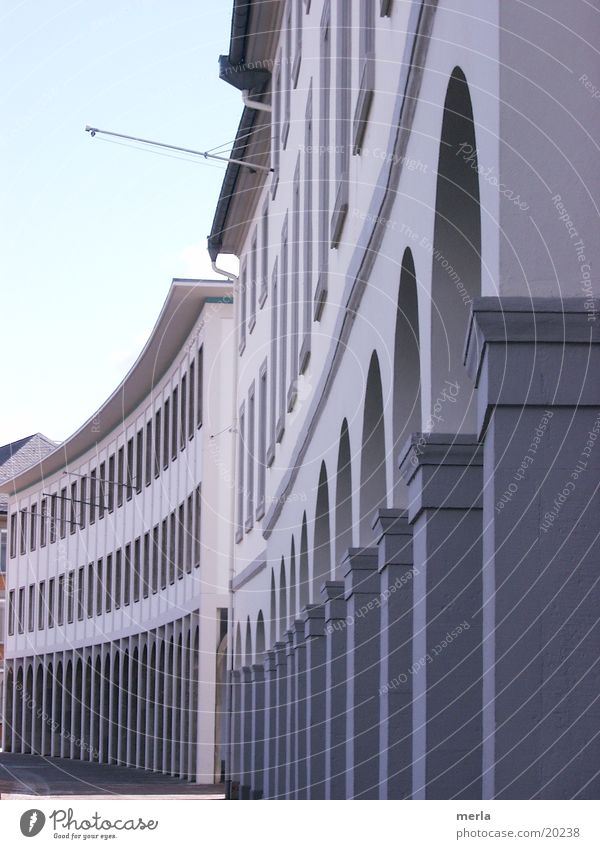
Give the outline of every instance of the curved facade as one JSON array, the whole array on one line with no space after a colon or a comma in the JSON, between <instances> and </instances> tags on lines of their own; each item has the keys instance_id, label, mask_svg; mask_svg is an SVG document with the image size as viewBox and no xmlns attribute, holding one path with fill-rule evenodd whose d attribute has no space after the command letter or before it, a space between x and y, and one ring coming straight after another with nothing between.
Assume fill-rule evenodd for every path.
<instances>
[{"instance_id":1,"label":"curved facade","mask_svg":"<svg viewBox=\"0 0 600 849\"><path fill-rule=\"evenodd\" d=\"M45 459L3 486L9 494L7 600L8 638L6 656L4 750L76 758L141 767L205 783L221 780L221 708L228 607L231 434L231 287L220 282L175 280L149 341L120 387L82 428Z\"/></svg>"}]
</instances>

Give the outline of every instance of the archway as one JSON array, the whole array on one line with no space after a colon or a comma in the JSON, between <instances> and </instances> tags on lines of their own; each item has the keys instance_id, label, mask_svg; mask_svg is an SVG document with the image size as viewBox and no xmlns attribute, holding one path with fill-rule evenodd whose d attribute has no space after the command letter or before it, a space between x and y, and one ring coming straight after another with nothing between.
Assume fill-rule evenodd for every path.
<instances>
[{"instance_id":1,"label":"archway","mask_svg":"<svg viewBox=\"0 0 600 849\"><path fill-rule=\"evenodd\" d=\"M63 735L63 720L62 716L63 704L63 666L62 661L58 661L56 668L56 674L54 692L53 721L52 728L52 756L60 756L61 752L61 742Z\"/></svg>"},{"instance_id":2,"label":"archway","mask_svg":"<svg viewBox=\"0 0 600 849\"><path fill-rule=\"evenodd\" d=\"M71 743L73 739L72 728L72 713L73 691L73 665L71 660L69 659L66 665L65 682L64 707L63 705L64 721L63 732L61 740L61 757L70 757Z\"/></svg>"},{"instance_id":3,"label":"archway","mask_svg":"<svg viewBox=\"0 0 600 849\"><path fill-rule=\"evenodd\" d=\"M138 737L138 724L137 720L138 712L138 676L139 666L138 661L139 655L137 645L133 650L131 662L131 677L129 690L130 696L129 724L128 735L130 743L130 756L128 760L130 765L134 766L138 765L139 740Z\"/></svg>"},{"instance_id":4,"label":"archway","mask_svg":"<svg viewBox=\"0 0 600 849\"><path fill-rule=\"evenodd\" d=\"M42 751L42 729L44 712L43 708L44 688L44 684L43 675L44 671L42 663L38 663L36 671L35 699L33 709L33 721L34 725L33 738L33 752L40 755L44 754Z\"/></svg>"},{"instance_id":5,"label":"archway","mask_svg":"<svg viewBox=\"0 0 600 849\"><path fill-rule=\"evenodd\" d=\"M102 709L101 705L102 683L101 658L97 655L93 672L94 677L92 714L91 719L90 750L89 759L97 763L100 759L100 754L101 740L100 736L101 722L101 713ZM90 663L90 675L92 675ZM104 727L104 721L101 726Z\"/></svg>"},{"instance_id":6,"label":"archway","mask_svg":"<svg viewBox=\"0 0 600 849\"><path fill-rule=\"evenodd\" d=\"M279 587L279 621L278 634L279 640L283 640L287 625L287 598L286 585L285 562L283 556L280 564Z\"/></svg>"},{"instance_id":7,"label":"archway","mask_svg":"<svg viewBox=\"0 0 600 849\"><path fill-rule=\"evenodd\" d=\"M362 437L361 458L360 509L360 547L370 546L374 536L372 525L375 512L380 507L385 507L387 487L386 480L386 457L382 386L379 362L376 352L372 353L369 367L365 394Z\"/></svg>"},{"instance_id":8,"label":"archway","mask_svg":"<svg viewBox=\"0 0 600 849\"><path fill-rule=\"evenodd\" d=\"M302 519L301 533L300 550L299 588L299 604L300 612L309 602L309 595L310 591L309 574L308 546L307 520L305 512Z\"/></svg>"},{"instance_id":9,"label":"archway","mask_svg":"<svg viewBox=\"0 0 600 849\"><path fill-rule=\"evenodd\" d=\"M138 763L143 768L147 768L148 764L147 740L148 740L147 726L148 718L148 700L147 696L148 682L148 651L147 644L144 643L142 654L140 674L140 690L139 694L140 710L139 736L138 749Z\"/></svg>"},{"instance_id":10,"label":"archway","mask_svg":"<svg viewBox=\"0 0 600 849\"><path fill-rule=\"evenodd\" d=\"M110 654L107 653L105 657L102 685L102 704L101 708L102 716L102 752L101 763L111 763L111 751L110 747L111 731L111 713L110 704L111 682L111 663Z\"/></svg>"},{"instance_id":11,"label":"archway","mask_svg":"<svg viewBox=\"0 0 600 849\"><path fill-rule=\"evenodd\" d=\"M234 655L233 668L237 670L241 668L242 664L242 660L243 654L242 646L241 629L239 621L236 627L236 632L234 648Z\"/></svg>"},{"instance_id":12,"label":"archway","mask_svg":"<svg viewBox=\"0 0 600 849\"><path fill-rule=\"evenodd\" d=\"M463 351L473 298L481 293L481 227L477 149L471 99L467 82L461 68L455 67L448 84L444 106L439 152L432 262L431 365L431 429L440 432L475 432L474 385L463 366Z\"/></svg>"},{"instance_id":13,"label":"archway","mask_svg":"<svg viewBox=\"0 0 600 849\"><path fill-rule=\"evenodd\" d=\"M72 750L74 759L80 759L81 755L81 737L82 731L81 712L83 708L83 679L81 658L78 658L76 665L74 688L73 694L74 712L72 719Z\"/></svg>"},{"instance_id":14,"label":"archway","mask_svg":"<svg viewBox=\"0 0 600 849\"><path fill-rule=\"evenodd\" d=\"M351 451L347 420L344 419L341 427L338 452L336 483L335 532L335 576L339 581L343 576L341 567L343 558L346 552L352 545L352 529L353 525L352 512L352 494Z\"/></svg>"},{"instance_id":15,"label":"archway","mask_svg":"<svg viewBox=\"0 0 600 849\"><path fill-rule=\"evenodd\" d=\"M270 647L272 648L277 639L277 614L276 591L275 585L274 570L271 569L270 600L270 621L269 625L270 637Z\"/></svg>"},{"instance_id":16,"label":"archway","mask_svg":"<svg viewBox=\"0 0 600 849\"><path fill-rule=\"evenodd\" d=\"M251 630L250 618L248 615L246 624L245 645L245 666L250 666L253 662L252 635Z\"/></svg>"},{"instance_id":17,"label":"archway","mask_svg":"<svg viewBox=\"0 0 600 849\"><path fill-rule=\"evenodd\" d=\"M14 684L14 673L11 665L7 671L6 677L5 694L5 712L3 733L4 739L4 750L7 752L13 752L13 698L15 693Z\"/></svg>"},{"instance_id":18,"label":"archway","mask_svg":"<svg viewBox=\"0 0 600 849\"><path fill-rule=\"evenodd\" d=\"M329 500L327 472L325 462L321 462L316 504L313 555L313 568L312 597L313 603L317 604L321 602L320 590L323 583L330 578L331 558Z\"/></svg>"},{"instance_id":19,"label":"archway","mask_svg":"<svg viewBox=\"0 0 600 849\"><path fill-rule=\"evenodd\" d=\"M296 565L295 542L293 534L291 539L290 560L289 585L289 620L292 624L297 615L297 586Z\"/></svg>"},{"instance_id":20,"label":"archway","mask_svg":"<svg viewBox=\"0 0 600 849\"><path fill-rule=\"evenodd\" d=\"M265 649L265 627L263 614L261 609L258 614L256 630L256 663L260 663L262 662Z\"/></svg>"},{"instance_id":21,"label":"archway","mask_svg":"<svg viewBox=\"0 0 600 849\"><path fill-rule=\"evenodd\" d=\"M54 671L53 663L49 662L46 670L45 681L45 696L44 715L42 719L42 754L49 757L52 753L52 736L53 714L53 699Z\"/></svg>"},{"instance_id":22,"label":"archway","mask_svg":"<svg viewBox=\"0 0 600 849\"><path fill-rule=\"evenodd\" d=\"M111 754L110 763L118 763L119 720L119 693L120 659L118 650L115 654L114 661L112 666L111 691L112 698L111 703Z\"/></svg>"},{"instance_id":23,"label":"archway","mask_svg":"<svg viewBox=\"0 0 600 849\"><path fill-rule=\"evenodd\" d=\"M31 753L32 749L33 718L34 706L33 677L32 665L28 664L25 683L24 704L25 721L24 723L23 746L22 751L26 753Z\"/></svg>"}]
</instances>

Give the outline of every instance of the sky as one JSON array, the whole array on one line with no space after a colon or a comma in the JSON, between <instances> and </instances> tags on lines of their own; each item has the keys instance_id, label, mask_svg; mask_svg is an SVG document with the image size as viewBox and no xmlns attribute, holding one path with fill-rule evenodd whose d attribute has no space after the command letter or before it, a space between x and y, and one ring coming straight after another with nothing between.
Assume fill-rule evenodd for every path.
<instances>
[{"instance_id":1,"label":"sky","mask_svg":"<svg viewBox=\"0 0 600 849\"><path fill-rule=\"evenodd\" d=\"M39 431L54 440L63 440L80 427L118 385L141 350L157 318L173 277L214 277L205 247L226 166L192 161L109 142L84 132L85 124L204 151L233 141L242 108L240 93L218 79L218 55L229 51L231 0L20 0L0 0L0 254L2 367L0 371L0 445Z\"/></svg>"}]
</instances>

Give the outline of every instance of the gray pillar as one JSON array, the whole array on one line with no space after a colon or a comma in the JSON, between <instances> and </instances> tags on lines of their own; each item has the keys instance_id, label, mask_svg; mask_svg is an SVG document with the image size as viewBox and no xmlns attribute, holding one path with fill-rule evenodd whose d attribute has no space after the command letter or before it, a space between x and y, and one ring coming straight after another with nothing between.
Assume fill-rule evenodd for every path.
<instances>
[{"instance_id":1,"label":"gray pillar","mask_svg":"<svg viewBox=\"0 0 600 849\"><path fill-rule=\"evenodd\" d=\"M264 668L265 672L265 678L264 743L264 770L263 793L265 799L272 799L275 795L276 747L276 716L277 694L277 669L275 661L275 654L274 650L268 650L265 654Z\"/></svg>"},{"instance_id":2,"label":"gray pillar","mask_svg":"<svg viewBox=\"0 0 600 849\"><path fill-rule=\"evenodd\" d=\"M325 634L324 630L325 616L322 605L308 605L304 610L306 653L306 716L307 738L307 775L308 799L325 799Z\"/></svg>"},{"instance_id":3,"label":"gray pillar","mask_svg":"<svg viewBox=\"0 0 600 849\"><path fill-rule=\"evenodd\" d=\"M410 799L412 792L412 682L410 671L412 664L412 636L413 570L412 533L406 510L379 510L374 527L377 541L381 607L379 704L380 708L379 785L380 799Z\"/></svg>"},{"instance_id":4,"label":"gray pillar","mask_svg":"<svg viewBox=\"0 0 600 849\"><path fill-rule=\"evenodd\" d=\"M482 451L474 436L450 434L413 434L401 458L400 471L409 488L409 518L413 527L414 580L413 585L413 657L411 671L413 687L413 797L440 799L459 798L476 799L481 797L482 687L481 611L482 593L481 571L482 567Z\"/></svg>"},{"instance_id":5,"label":"gray pillar","mask_svg":"<svg viewBox=\"0 0 600 849\"><path fill-rule=\"evenodd\" d=\"M251 666L252 716L250 770L250 799L263 799L264 767L265 689L265 671L263 665L255 664Z\"/></svg>"},{"instance_id":6,"label":"gray pillar","mask_svg":"<svg viewBox=\"0 0 600 849\"><path fill-rule=\"evenodd\" d=\"M296 692L294 732L295 773L294 782L294 799L307 799L307 762L306 758L307 736L306 702L307 680L305 631L305 623L303 619L296 619L293 624L295 664Z\"/></svg>"},{"instance_id":7,"label":"gray pillar","mask_svg":"<svg viewBox=\"0 0 600 849\"><path fill-rule=\"evenodd\" d=\"M241 733L242 714L241 707L241 671L238 669L231 671L232 707L230 746L230 769L231 791L231 799L239 799L240 775Z\"/></svg>"},{"instance_id":8,"label":"gray pillar","mask_svg":"<svg viewBox=\"0 0 600 849\"><path fill-rule=\"evenodd\" d=\"M293 639L294 635L293 630L289 629L285 633L287 677L286 710L286 716L287 736L286 734L285 798L294 798L295 786L295 765L294 761L295 725L295 704L296 692L295 657Z\"/></svg>"},{"instance_id":9,"label":"gray pillar","mask_svg":"<svg viewBox=\"0 0 600 849\"><path fill-rule=\"evenodd\" d=\"M344 583L340 581L326 581L323 588L325 627L325 799L345 799L346 787L346 663L347 639L346 603L344 597Z\"/></svg>"},{"instance_id":10,"label":"gray pillar","mask_svg":"<svg viewBox=\"0 0 600 849\"><path fill-rule=\"evenodd\" d=\"M277 675L276 720L276 769L275 798L281 799L285 798L286 742L287 729L286 724L287 717L286 713L287 689L287 671L285 642L277 641L274 646Z\"/></svg>"},{"instance_id":11,"label":"gray pillar","mask_svg":"<svg viewBox=\"0 0 600 849\"><path fill-rule=\"evenodd\" d=\"M484 605L483 628L484 652L484 798L598 798L600 794L600 722L598 718L598 648L600 641L599 523L600 507L600 341L599 300L576 299L482 298L475 300L467 350L467 367L477 381L478 425L484 441ZM574 274L583 257L572 254Z\"/></svg>"},{"instance_id":12,"label":"gray pillar","mask_svg":"<svg viewBox=\"0 0 600 849\"><path fill-rule=\"evenodd\" d=\"M379 767L378 763L379 741L379 642L380 632L378 554L376 548L350 548L343 563L345 579L345 596L347 603L347 700L346 799L371 799L379 797Z\"/></svg>"},{"instance_id":13,"label":"gray pillar","mask_svg":"<svg viewBox=\"0 0 600 849\"><path fill-rule=\"evenodd\" d=\"M251 779L251 759L253 722L252 705L252 684L251 669L248 665L241 669L241 730L242 734L240 744L240 786L239 799L250 799Z\"/></svg>"}]
</instances>

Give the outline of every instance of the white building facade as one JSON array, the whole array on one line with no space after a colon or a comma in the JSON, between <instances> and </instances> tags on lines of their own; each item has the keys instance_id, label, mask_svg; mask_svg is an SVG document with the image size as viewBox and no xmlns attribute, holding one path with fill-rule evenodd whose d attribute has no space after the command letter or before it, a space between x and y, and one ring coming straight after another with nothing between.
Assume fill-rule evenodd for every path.
<instances>
[{"instance_id":1,"label":"white building facade","mask_svg":"<svg viewBox=\"0 0 600 849\"><path fill-rule=\"evenodd\" d=\"M216 281L175 280L148 342L122 384L82 428L38 464L2 485L9 495L4 750L135 766L209 784L221 780L221 724L230 566L231 461L232 357L233 308L230 285Z\"/></svg>"},{"instance_id":2,"label":"white building facade","mask_svg":"<svg viewBox=\"0 0 600 849\"><path fill-rule=\"evenodd\" d=\"M589 368L598 366L598 209L600 117L588 83L595 57L587 36L599 27L588 4L395 0L289 0L282 2L235 2L229 55L221 58L221 78L246 94L233 158L227 170L209 242L211 257L232 253L240 259L237 305L237 423L234 604L228 791L243 798L511 798L593 796L598 793L595 653L597 533L600 393ZM580 460L589 464L557 514L552 513Z\"/></svg>"}]
</instances>

